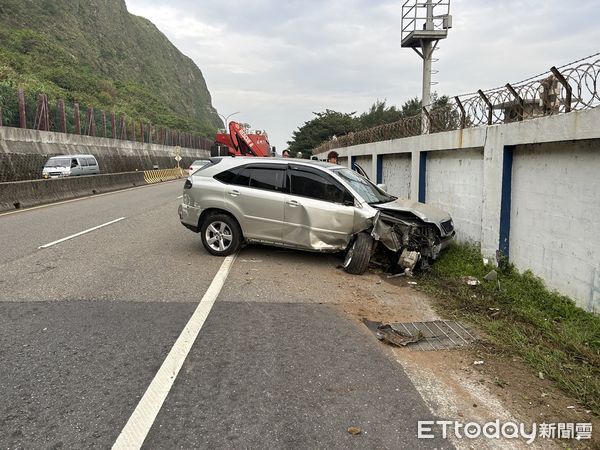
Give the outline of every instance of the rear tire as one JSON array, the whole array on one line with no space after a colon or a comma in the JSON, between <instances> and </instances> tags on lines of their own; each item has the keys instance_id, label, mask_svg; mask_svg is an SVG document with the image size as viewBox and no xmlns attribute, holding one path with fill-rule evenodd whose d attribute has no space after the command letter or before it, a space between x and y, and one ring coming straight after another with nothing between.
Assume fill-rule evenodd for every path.
<instances>
[{"instance_id":1,"label":"rear tire","mask_svg":"<svg viewBox=\"0 0 600 450\"><path fill-rule=\"evenodd\" d=\"M225 214L216 214L210 216L205 219L201 227L200 233L202 242L206 250L213 255L218 256L227 256L234 253L240 248L242 240L242 232L240 227L236 220L230 216Z\"/></svg>"},{"instance_id":2,"label":"rear tire","mask_svg":"<svg viewBox=\"0 0 600 450\"><path fill-rule=\"evenodd\" d=\"M343 265L345 271L351 274L361 275L367 270L371 255L373 244L373 239L369 233L361 232L356 235L352 243L348 249L346 255Z\"/></svg>"}]
</instances>

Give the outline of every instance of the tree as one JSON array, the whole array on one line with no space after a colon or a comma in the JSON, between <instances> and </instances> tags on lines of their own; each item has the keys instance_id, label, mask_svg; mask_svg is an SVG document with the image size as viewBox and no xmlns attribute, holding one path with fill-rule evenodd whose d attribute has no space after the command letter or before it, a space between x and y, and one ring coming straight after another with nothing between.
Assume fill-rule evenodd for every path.
<instances>
[{"instance_id":1,"label":"tree","mask_svg":"<svg viewBox=\"0 0 600 450\"><path fill-rule=\"evenodd\" d=\"M292 140L288 141L290 154L295 154L299 152L308 157L311 153L313 149L334 136L341 136L354 131L358 128L359 119L353 117L357 112L347 113L343 113L328 109L323 112L312 112L316 117L305 123L292 133Z\"/></svg>"},{"instance_id":2,"label":"tree","mask_svg":"<svg viewBox=\"0 0 600 450\"><path fill-rule=\"evenodd\" d=\"M358 119L361 129L368 129L380 125L397 121L403 117L402 111L393 106L388 107L386 104L386 100L381 101L376 99L376 102L372 105L368 111L360 115Z\"/></svg>"},{"instance_id":3,"label":"tree","mask_svg":"<svg viewBox=\"0 0 600 450\"><path fill-rule=\"evenodd\" d=\"M314 112L315 117L293 132L292 139L288 142L290 154L294 154L299 151L307 155L314 149L334 136L340 137L349 133L367 129L386 124L396 122L402 119L421 115L421 102L418 97L414 97L405 102L400 108L393 105L387 107L387 100L376 100L366 112L362 113L359 117L355 117L356 112L348 113L343 113L327 109L323 112L318 113ZM431 110L432 116L432 132L457 129L460 122L460 117L457 111L453 109L448 96L440 96L433 92Z\"/></svg>"}]
</instances>

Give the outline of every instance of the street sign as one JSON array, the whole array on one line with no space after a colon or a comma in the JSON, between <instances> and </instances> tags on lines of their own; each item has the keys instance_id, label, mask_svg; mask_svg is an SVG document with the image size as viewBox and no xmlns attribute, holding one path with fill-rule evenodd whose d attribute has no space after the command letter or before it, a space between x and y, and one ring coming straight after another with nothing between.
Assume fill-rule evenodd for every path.
<instances>
[{"instance_id":1,"label":"street sign","mask_svg":"<svg viewBox=\"0 0 600 450\"><path fill-rule=\"evenodd\" d=\"M182 158L178 153L175 157L175 160L178 162L182 160Z\"/></svg>"}]
</instances>

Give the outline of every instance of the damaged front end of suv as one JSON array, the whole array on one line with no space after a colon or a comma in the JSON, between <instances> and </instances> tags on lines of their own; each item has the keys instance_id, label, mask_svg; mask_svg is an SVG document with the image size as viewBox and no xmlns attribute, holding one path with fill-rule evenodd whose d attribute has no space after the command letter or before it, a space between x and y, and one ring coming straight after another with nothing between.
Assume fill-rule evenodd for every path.
<instances>
[{"instance_id":1,"label":"damaged front end of suv","mask_svg":"<svg viewBox=\"0 0 600 450\"><path fill-rule=\"evenodd\" d=\"M451 242L455 234L453 222L449 215L428 205L420 203L399 200L383 205L377 205L378 212L373 220L373 226L370 233L375 242L380 244L380 249L374 246L372 256L376 261L376 256L380 257L381 263L387 266L389 271L403 271L407 274L411 274L416 269L426 269ZM378 255L376 250L380 250Z\"/></svg>"},{"instance_id":2,"label":"damaged front end of suv","mask_svg":"<svg viewBox=\"0 0 600 450\"><path fill-rule=\"evenodd\" d=\"M383 266L386 271L397 273L402 272L410 276L414 270L426 269L452 241L455 235L454 225L451 216L446 212L428 204L395 197L387 193L381 188L370 182L366 176L344 168L334 171L354 192L361 204L356 210L357 215L361 218L355 226L353 235L348 247L343 267L348 273L359 274L364 272L370 262Z\"/></svg>"}]
</instances>

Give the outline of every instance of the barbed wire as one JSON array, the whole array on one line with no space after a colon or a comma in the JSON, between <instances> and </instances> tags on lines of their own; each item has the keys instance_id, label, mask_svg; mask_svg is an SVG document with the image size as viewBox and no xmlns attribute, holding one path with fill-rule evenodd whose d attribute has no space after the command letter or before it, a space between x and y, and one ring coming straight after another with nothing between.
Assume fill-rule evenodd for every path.
<instances>
[{"instance_id":1,"label":"barbed wire","mask_svg":"<svg viewBox=\"0 0 600 450\"><path fill-rule=\"evenodd\" d=\"M355 132L323 143L312 152L319 153L335 148L418 135L425 130L430 133L487 125L506 123L572 111L593 108L600 105L600 97L598 91L598 83L600 75L600 52L560 66L556 73L549 71L511 85L458 96L450 98L448 103L433 108L424 115L420 114L391 123Z\"/></svg>"}]
</instances>

